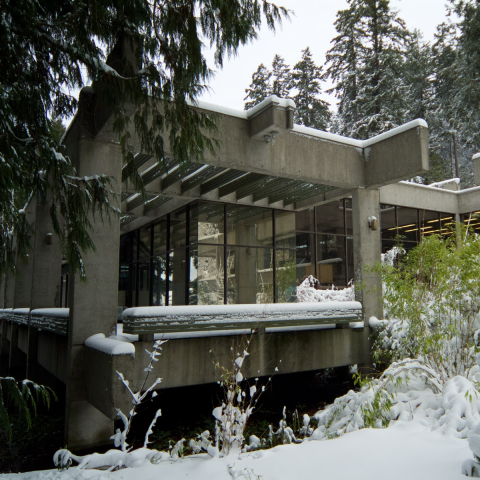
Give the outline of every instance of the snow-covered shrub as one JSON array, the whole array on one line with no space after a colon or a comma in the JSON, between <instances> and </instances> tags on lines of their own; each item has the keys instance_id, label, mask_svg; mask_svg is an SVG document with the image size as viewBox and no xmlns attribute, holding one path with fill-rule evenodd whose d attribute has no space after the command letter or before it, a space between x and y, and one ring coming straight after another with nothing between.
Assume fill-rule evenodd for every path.
<instances>
[{"instance_id":1,"label":"snow-covered shrub","mask_svg":"<svg viewBox=\"0 0 480 480\"><path fill-rule=\"evenodd\" d=\"M328 289L320 289L320 282L314 277L310 275L302 281L302 282L297 288L297 302L315 302L338 301L355 301L355 295L354 286L352 285L346 288L339 289L332 285L332 287Z\"/></svg>"},{"instance_id":2,"label":"snow-covered shrub","mask_svg":"<svg viewBox=\"0 0 480 480\"><path fill-rule=\"evenodd\" d=\"M117 414L123 423L123 430L117 429L115 433L111 438L115 446L121 450L110 450L103 454L96 454L81 456L76 456L66 449L57 450L53 458L54 464L60 469L67 469L75 461L80 469L88 469L109 466L111 470L122 467L136 466L145 461L150 461L157 464L163 452L148 450L149 437L157 420L161 415L160 408L156 413L146 433L143 448L131 451L126 440L137 408L149 398L158 395L153 390L162 380L158 378L146 389L148 379L153 369L153 363L159 361L157 357L161 355L162 346L168 340L158 340L154 342L152 352L146 351L150 358L149 363L145 369L145 378L139 391L135 392L130 388L129 381L124 378L123 374L117 371L118 376L132 398L133 408L126 414L117 408ZM168 457L181 456L184 440L177 443Z\"/></svg>"},{"instance_id":3,"label":"snow-covered shrub","mask_svg":"<svg viewBox=\"0 0 480 480\"><path fill-rule=\"evenodd\" d=\"M212 414L215 419L215 448L223 455L228 455L231 453L239 452L243 449L247 450L249 447L244 447L244 433L248 419L252 413L259 398L265 390L265 386L257 387L258 378L255 378L252 385L244 378L242 371L246 357L249 356L248 349L251 341L246 339L242 354L238 353L232 359L232 363L231 367L226 367L217 362L214 366L220 370L220 375L221 379L218 383L224 388L224 400L221 406L217 407L213 410ZM274 369L278 372L278 367ZM230 351L234 352L233 347Z\"/></svg>"},{"instance_id":4,"label":"snow-covered shrub","mask_svg":"<svg viewBox=\"0 0 480 480\"><path fill-rule=\"evenodd\" d=\"M352 390L318 413L314 417L318 422L318 427L310 438L317 440L337 437L349 432L370 427L380 428L388 426L391 420L411 421L414 417L432 430L460 438L466 438L480 420L480 397L477 393L477 384L480 379L480 369L477 365L471 370L472 381L459 375L444 383L435 371L417 360L405 359L404 361L392 364L379 378L363 382L358 392Z\"/></svg>"},{"instance_id":5,"label":"snow-covered shrub","mask_svg":"<svg viewBox=\"0 0 480 480\"><path fill-rule=\"evenodd\" d=\"M405 255L393 260L399 250L386 257L384 262L373 269L382 273L385 313L390 322L373 323L378 327L374 344L374 357L376 361L398 361L405 358L418 358L431 367L439 375L442 382L457 375L468 376L471 369L476 363L476 345L480 316L480 237L463 233L459 242L453 234L446 239L433 235L425 238L420 244Z\"/></svg>"}]
</instances>

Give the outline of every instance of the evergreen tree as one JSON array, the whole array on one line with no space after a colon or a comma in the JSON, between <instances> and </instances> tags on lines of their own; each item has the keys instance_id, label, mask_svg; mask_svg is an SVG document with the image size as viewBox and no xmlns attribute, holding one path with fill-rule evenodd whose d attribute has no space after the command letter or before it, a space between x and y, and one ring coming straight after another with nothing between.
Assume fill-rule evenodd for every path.
<instances>
[{"instance_id":1,"label":"evergreen tree","mask_svg":"<svg viewBox=\"0 0 480 480\"><path fill-rule=\"evenodd\" d=\"M245 102L244 107L245 110L249 109L253 107L262 101L271 94L271 86L270 82L271 74L266 67L262 64L260 64L256 71L252 76L252 82L247 90L245 89L246 96L243 101L250 99L249 101Z\"/></svg>"},{"instance_id":2,"label":"evergreen tree","mask_svg":"<svg viewBox=\"0 0 480 480\"><path fill-rule=\"evenodd\" d=\"M342 127L342 133L357 138L364 139L383 132L403 123L407 108L405 100L405 92L401 74L404 58L404 48L408 33L404 23L390 7L389 0L349 0L349 8L338 13L335 26L339 35L333 40L334 45L328 53L327 60L329 64L327 75L336 81L335 91L342 107L338 115L342 118L336 123Z\"/></svg>"},{"instance_id":3,"label":"evergreen tree","mask_svg":"<svg viewBox=\"0 0 480 480\"><path fill-rule=\"evenodd\" d=\"M308 46L302 53L302 59L295 65L291 76L292 80L291 85L297 92L293 99L296 105L295 117L294 119L296 123L321 130L326 130L328 126L330 118L330 113L328 107L328 103L318 98L321 91L320 82L323 76L321 67L316 66L313 60Z\"/></svg>"},{"instance_id":4,"label":"evergreen tree","mask_svg":"<svg viewBox=\"0 0 480 480\"><path fill-rule=\"evenodd\" d=\"M289 12L264 0L231 0L212 3L204 0L179 0L153 3L146 0L105 0L100 2L65 0L4 0L2 4L0 38L0 177L2 181L0 192L0 274L14 265L13 240L15 236L17 259L27 254L29 228L23 211L31 194L44 200L48 191L53 201L51 212L54 230L60 237L72 272L78 269L83 276L81 253L94 247L88 234L89 212L99 210L104 214L118 215L116 207L109 203L109 179L98 172L98 178L79 179L71 162L64 155L52 128L52 118L73 116L78 102L69 92L84 86L82 69L86 70L87 81L94 83L113 112L113 125L132 179L141 187L141 181L135 168L129 140L131 129L138 136L142 150L164 159L163 133L167 132L172 155L185 162L201 160L203 151L215 146L206 133L215 127L211 118L188 107L187 99L195 101L212 74L203 53L204 41L215 48L215 63L221 67L225 56L236 52L239 46L255 38L263 21L272 29ZM123 45L130 56L121 56L116 64L110 61ZM136 104L132 120L124 113Z\"/></svg>"},{"instance_id":5,"label":"evergreen tree","mask_svg":"<svg viewBox=\"0 0 480 480\"><path fill-rule=\"evenodd\" d=\"M351 136L353 132L352 127L361 119L357 108L358 82L358 76L363 49L362 40L365 34L361 20L360 10L357 0L350 0L348 9L339 11L334 25L339 35L332 40L333 46L327 53L326 58L327 70L324 77L330 79L336 84L327 93L334 92L338 100L338 109L332 120L331 130L336 133L347 136Z\"/></svg>"},{"instance_id":6,"label":"evergreen tree","mask_svg":"<svg viewBox=\"0 0 480 480\"><path fill-rule=\"evenodd\" d=\"M281 98L288 98L289 96L291 85L291 75L289 66L284 62L284 58L277 54L276 54L272 62L272 69L271 76L272 80L271 85L271 95L276 95Z\"/></svg>"}]
</instances>

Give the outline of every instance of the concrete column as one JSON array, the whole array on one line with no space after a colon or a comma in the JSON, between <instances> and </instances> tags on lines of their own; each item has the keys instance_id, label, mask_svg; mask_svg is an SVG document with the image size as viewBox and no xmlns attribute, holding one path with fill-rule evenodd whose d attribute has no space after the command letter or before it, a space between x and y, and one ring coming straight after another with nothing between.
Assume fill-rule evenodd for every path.
<instances>
[{"instance_id":1,"label":"concrete column","mask_svg":"<svg viewBox=\"0 0 480 480\"><path fill-rule=\"evenodd\" d=\"M14 304L15 287L16 279L14 273L8 272L5 278L5 289L4 304L4 308L13 308Z\"/></svg>"},{"instance_id":2,"label":"concrete column","mask_svg":"<svg viewBox=\"0 0 480 480\"><path fill-rule=\"evenodd\" d=\"M370 267L374 265L381 260L380 208L379 189L373 189L357 188L352 195L353 213L352 217L353 223L353 239L356 294L356 299L362 303L364 318L367 327L370 316L375 316L383 319L383 304L381 286L381 278L379 274L366 271ZM372 230L369 225L369 217L377 217L377 230Z\"/></svg>"},{"instance_id":3,"label":"concrete column","mask_svg":"<svg viewBox=\"0 0 480 480\"><path fill-rule=\"evenodd\" d=\"M115 329L117 318L119 257L119 243L120 225L119 218L112 213L110 219L101 219L99 215L91 216L93 230L89 232L97 251L84 254L83 261L87 277L87 283L81 281L78 274L70 275L69 295L70 311L68 335L66 410L66 421L65 442L69 447L78 449L101 443L110 443L109 437L113 434L113 420L98 412L92 425L87 428L83 422L85 412L95 409L85 401L85 384L89 378L83 378L83 363L90 350L84 345L86 338L98 333L110 334ZM82 177L97 174L105 174L114 177L112 188L120 195L120 185L122 161L120 148L112 143L98 142L82 137L78 142L78 162L77 167L78 175ZM97 385L100 390L103 385Z\"/></svg>"},{"instance_id":4,"label":"concrete column","mask_svg":"<svg viewBox=\"0 0 480 480\"><path fill-rule=\"evenodd\" d=\"M9 350L9 356L8 371L9 375L19 380L23 380L25 378L26 368L26 357L24 353L20 350L19 345L19 334L20 324L12 322L11 325L11 332Z\"/></svg>"}]
</instances>

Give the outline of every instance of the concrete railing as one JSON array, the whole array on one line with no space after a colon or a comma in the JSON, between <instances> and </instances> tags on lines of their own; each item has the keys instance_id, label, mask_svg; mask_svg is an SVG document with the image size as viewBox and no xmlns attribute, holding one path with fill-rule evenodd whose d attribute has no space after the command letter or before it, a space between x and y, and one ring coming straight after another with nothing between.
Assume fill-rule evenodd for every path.
<instances>
[{"instance_id":1,"label":"concrete railing","mask_svg":"<svg viewBox=\"0 0 480 480\"><path fill-rule=\"evenodd\" d=\"M36 309L31 311L27 308L20 308L18 309L6 309L0 310L0 321L5 320L24 325L30 325L38 330L42 330L63 335L67 335L69 312L69 308L52 308Z\"/></svg>"},{"instance_id":2,"label":"concrete railing","mask_svg":"<svg viewBox=\"0 0 480 480\"><path fill-rule=\"evenodd\" d=\"M175 332L187 332L217 330L229 330L251 328L291 327L293 329L297 327L344 324L357 324L362 321L362 305L358 302L345 302L327 302L272 304L218 305L151 307L141 307L129 308L123 312L123 332L131 334L145 334Z\"/></svg>"}]
</instances>

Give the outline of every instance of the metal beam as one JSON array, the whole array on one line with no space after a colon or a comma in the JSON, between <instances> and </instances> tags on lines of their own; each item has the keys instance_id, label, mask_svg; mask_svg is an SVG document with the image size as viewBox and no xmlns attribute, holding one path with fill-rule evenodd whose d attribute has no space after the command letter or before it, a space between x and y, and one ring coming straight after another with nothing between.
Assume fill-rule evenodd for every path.
<instances>
[{"instance_id":1,"label":"metal beam","mask_svg":"<svg viewBox=\"0 0 480 480\"><path fill-rule=\"evenodd\" d=\"M232 181L238 178L247 174L248 172L231 169L224 173L223 173L209 181L201 185L201 195L203 195Z\"/></svg>"},{"instance_id":2,"label":"metal beam","mask_svg":"<svg viewBox=\"0 0 480 480\"><path fill-rule=\"evenodd\" d=\"M181 192L183 193L197 186L202 184L216 175L225 171L226 169L221 167L208 166L195 175L189 178L181 184Z\"/></svg>"}]
</instances>

